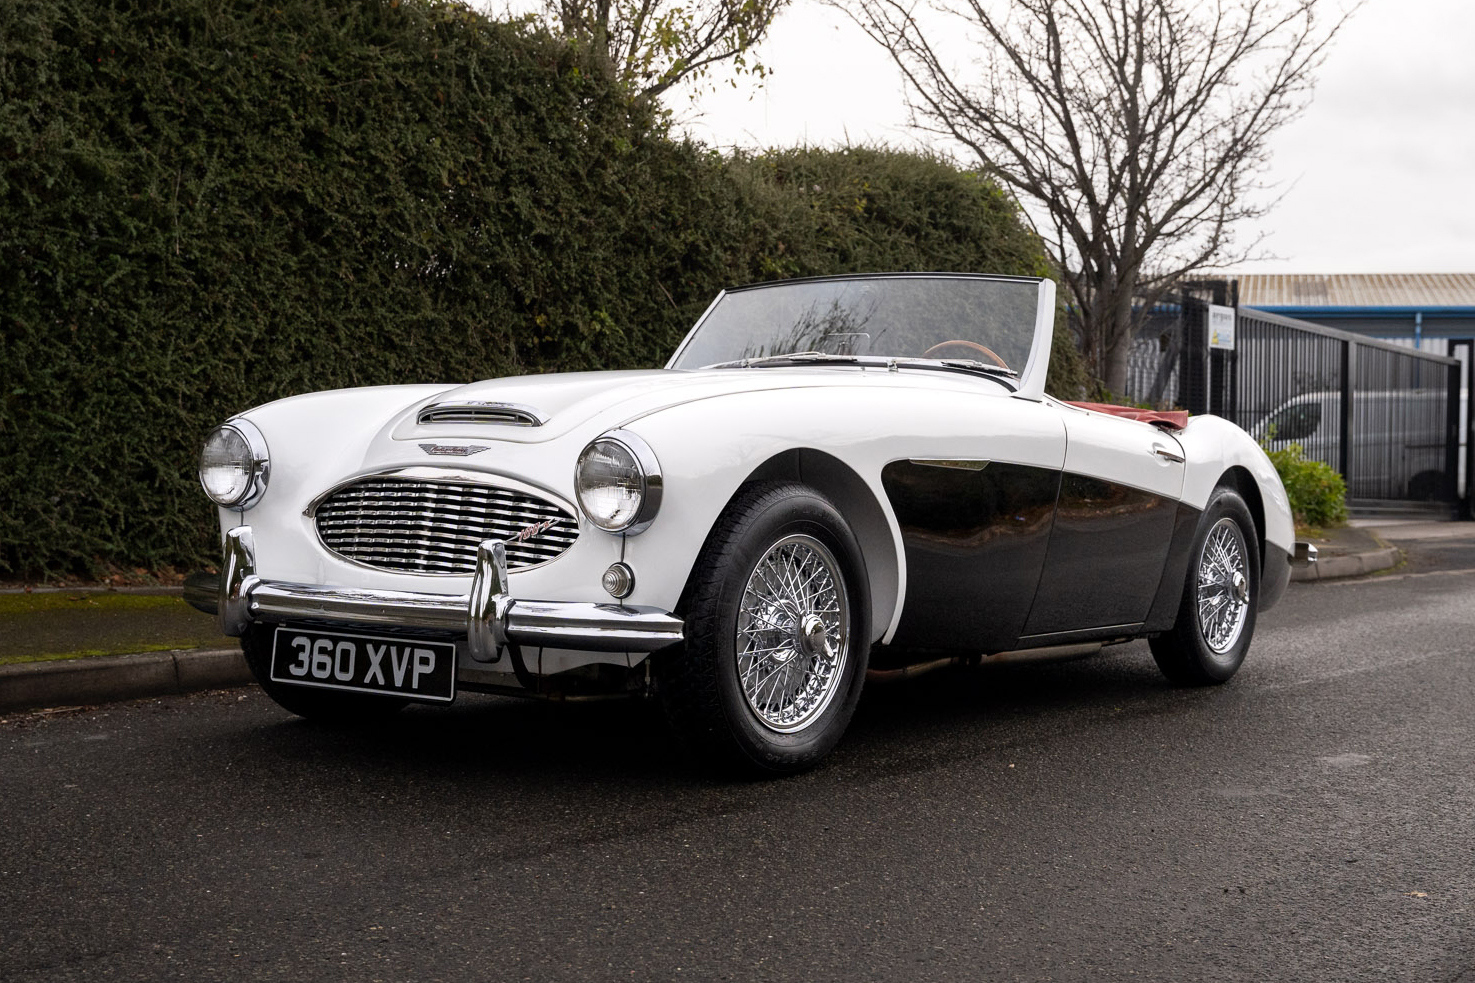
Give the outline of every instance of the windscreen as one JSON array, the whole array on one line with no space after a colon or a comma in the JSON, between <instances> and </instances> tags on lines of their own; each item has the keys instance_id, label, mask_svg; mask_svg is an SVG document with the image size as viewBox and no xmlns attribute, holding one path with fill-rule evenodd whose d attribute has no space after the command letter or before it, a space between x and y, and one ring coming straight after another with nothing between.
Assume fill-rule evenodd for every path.
<instances>
[{"instance_id":1,"label":"windscreen","mask_svg":"<svg viewBox=\"0 0 1475 983\"><path fill-rule=\"evenodd\" d=\"M976 360L1006 367L1022 374L1033 342L1039 282L1035 280L952 276L902 276L792 281L742 288L726 293L709 312L672 367L689 369L725 362L805 352L845 355Z\"/></svg>"}]
</instances>

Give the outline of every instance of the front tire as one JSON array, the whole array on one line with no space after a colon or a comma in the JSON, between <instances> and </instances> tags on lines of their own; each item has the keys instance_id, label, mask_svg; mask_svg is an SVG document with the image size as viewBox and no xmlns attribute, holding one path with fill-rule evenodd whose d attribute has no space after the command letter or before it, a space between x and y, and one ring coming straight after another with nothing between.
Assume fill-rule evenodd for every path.
<instances>
[{"instance_id":1,"label":"front tire","mask_svg":"<svg viewBox=\"0 0 1475 983\"><path fill-rule=\"evenodd\" d=\"M1204 686L1225 683L1237 672L1249 648L1254 629L1260 589L1260 559L1255 525L1245 501L1233 489L1217 488L1201 518L1192 550L1177 619L1171 630L1149 641L1156 664L1168 679L1180 685Z\"/></svg>"},{"instance_id":2,"label":"front tire","mask_svg":"<svg viewBox=\"0 0 1475 983\"><path fill-rule=\"evenodd\" d=\"M270 678L271 657L274 631L271 626L252 624L241 637L242 649L249 668L264 692L281 707L294 714L318 722L345 725L369 723L385 719L402 709L409 702L398 697L351 693L280 683Z\"/></svg>"},{"instance_id":3,"label":"front tire","mask_svg":"<svg viewBox=\"0 0 1475 983\"><path fill-rule=\"evenodd\" d=\"M679 742L705 760L751 773L784 774L809 769L833 749L852 717L864 681L870 642L869 593L863 558L855 537L834 505L815 491L795 483L765 483L746 486L721 515L698 558L683 601L687 640L679 650L662 656L657 665L660 699Z\"/></svg>"}]
</instances>

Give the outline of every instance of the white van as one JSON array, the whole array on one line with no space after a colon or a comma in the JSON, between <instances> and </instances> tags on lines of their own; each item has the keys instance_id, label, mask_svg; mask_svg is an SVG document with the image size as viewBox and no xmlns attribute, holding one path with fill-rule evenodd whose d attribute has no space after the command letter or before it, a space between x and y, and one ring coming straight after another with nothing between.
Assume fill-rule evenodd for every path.
<instances>
[{"instance_id":1,"label":"white van","mask_svg":"<svg viewBox=\"0 0 1475 983\"><path fill-rule=\"evenodd\" d=\"M1361 391L1354 393L1350 469L1355 478L1348 488L1349 498L1384 498L1428 500L1442 497L1443 487L1447 391L1438 387L1400 391ZM1248 431L1268 449L1280 449L1292 444L1300 444L1307 458L1339 466L1341 446L1341 394L1337 391L1316 391L1295 396L1273 409ZM1464 494L1466 437L1462 426L1458 470L1458 493ZM1461 390L1460 420L1466 419L1469 390Z\"/></svg>"}]
</instances>

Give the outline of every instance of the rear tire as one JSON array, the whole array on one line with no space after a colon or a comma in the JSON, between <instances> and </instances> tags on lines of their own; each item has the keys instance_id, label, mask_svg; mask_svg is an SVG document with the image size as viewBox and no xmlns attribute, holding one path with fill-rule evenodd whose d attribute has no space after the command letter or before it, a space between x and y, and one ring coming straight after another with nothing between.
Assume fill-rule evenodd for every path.
<instances>
[{"instance_id":1,"label":"rear tire","mask_svg":"<svg viewBox=\"0 0 1475 983\"><path fill-rule=\"evenodd\" d=\"M683 602L687 640L677 651L662 654L656 664L661 702L678 741L704 761L749 773L786 775L812 767L833 749L850 721L864 682L870 644L869 592L862 553L851 530L833 504L813 490L795 483L762 483L744 487L719 518L697 560Z\"/></svg>"},{"instance_id":2,"label":"rear tire","mask_svg":"<svg viewBox=\"0 0 1475 983\"><path fill-rule=\"evenodd\" d=\"M305 686L280 683L269 678L274 630L271 625L252 624L240 638L247 665L263 691L284 709L296 715L318 722L343 725L368 723L382 720L400 711L409 701L397 697L341 692Z\"/></svg>"},{"instance_id":3,"label":"rear tire","mask_svg":"<svg viewBox=\"0 0 1475 983\"><path fill-rule=\"evenodd\" d=\"M1253 636L1260 591L1260 561L1256 529L1248 508L1241 496L1230 488L1217 488L1199 522L1176 622L1171 630L1149 641L1152 654L1162 673L1175 684L1197 686L1220 684L1232 678L1244 660Z\"/></svg>"}]
</instances>

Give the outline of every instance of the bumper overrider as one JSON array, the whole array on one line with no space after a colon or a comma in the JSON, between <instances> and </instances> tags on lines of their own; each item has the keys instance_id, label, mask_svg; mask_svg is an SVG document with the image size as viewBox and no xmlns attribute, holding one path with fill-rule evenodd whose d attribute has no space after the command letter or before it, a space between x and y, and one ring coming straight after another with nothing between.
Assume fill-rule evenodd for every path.
<instances>
[{"instance_id":1,"label":"bumper overrider","mask_svg":"<svg viewBox=\"0 0 1475 983\"><path fill-rule=\"evenodd\" d=\"M218 615L224 634L240 637L251 623L325 622L351 626L384 625L464 636L468 655L478 662L496 662L502 648L511 645L598 652L653 652L682 642L685 633L682 619L655 607L606 603L537 601L514 598L507 593L508 575L504 543L490 540L480 544L470 595L454 595L286 583L265 580L257 575L252 527L242 525L225 533L224 560L219 576L192 577L185 585L185 600L197 609Z\"/></svg>"}]
</instances>

